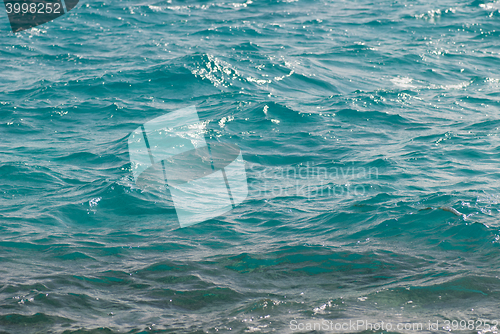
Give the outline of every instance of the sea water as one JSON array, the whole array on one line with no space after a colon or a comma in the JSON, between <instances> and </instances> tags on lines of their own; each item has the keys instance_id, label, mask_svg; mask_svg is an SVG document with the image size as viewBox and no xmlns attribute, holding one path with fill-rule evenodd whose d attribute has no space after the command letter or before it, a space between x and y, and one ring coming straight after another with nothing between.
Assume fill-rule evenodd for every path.
<instances>
[{"instance_id":1,"label":"sea water","mask_svg":"<svg viewBox=\"0 0 500 334\"><path fill-rule=\"evenodd\" d=\"M379 333L497 333L500 316L499 244L500 176L500 3L486 1L403 1L244 0L82 1L66 16L14 35L2 8L0 19L0 333L314 333L332 332ZM173 201L142 190L134 181L128 145L130 133L152 119L195 105L207 144L226 143L239 146L244 160L249 195L242 203L222 215L181 229Z\"/></svg>"}]
</instances>

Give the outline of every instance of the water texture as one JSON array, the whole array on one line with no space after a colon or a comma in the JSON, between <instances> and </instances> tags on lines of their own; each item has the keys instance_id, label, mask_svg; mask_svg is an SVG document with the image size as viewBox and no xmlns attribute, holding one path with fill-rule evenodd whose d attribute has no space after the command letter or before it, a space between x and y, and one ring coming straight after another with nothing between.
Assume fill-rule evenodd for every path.
<instances>
[{"instance_id":1,"label":"water texture","mask_svg":"<svg viewBox=\"0 0 500 334\"><path fill-rule=\"evenodd\" d=\"M439 322L439 330L421 329L422 333L448 332L446 320L500 322L499 248L500 128L500 3L483 1L367 1L275 0L251 1L83 1L67 15L36 28L13 35L5 13L0 17L0 333L293 333L290 321L332 321ZM129 134L144 123L168 112L194 105L206 127L206 141L239 145L245 161L250 193L246 201L225 215L187 228L180 228L171 202L142 191L133 182L127 144ZM495 333L499 330L471 328L452 332L467 333ZM328 170L328 179L294 172ZM362 329L348 332L381 333ZM394 329L391 333L413 332ZM278 191L292 185L291 191Z\"/></svg>"}]
</instances>

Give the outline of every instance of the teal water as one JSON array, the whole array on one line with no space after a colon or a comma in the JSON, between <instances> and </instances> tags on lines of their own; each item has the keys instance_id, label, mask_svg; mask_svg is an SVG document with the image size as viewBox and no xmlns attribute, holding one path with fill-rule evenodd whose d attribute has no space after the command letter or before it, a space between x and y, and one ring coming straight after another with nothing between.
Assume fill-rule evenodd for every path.
<instances>
[{"instance_id":1,"label":"teal water","mask_svg":"<svg viewBox=\"0 0 500 334\"><path fill-rule=\"evenodd\" d=\"M493 325L500 320L499 250L500 128L500 3L483 1L276 1L93 1L82 1L68 15L34 29L12 35L5 13L0 15L0 287L0 333L293 333L290 322L367 320L372 322L439 323L439 330L424 329L419 332L497 333L499 328L446 328L446 321L482 321ZM142 192L133 182L127 144L128 135L143 123L174 110L194 105L206 127L206 141L238 144L245 160L250 194L244 202L226 215L181 230L172 203ZM305 168L340 172L327 180L290 175ZM270 192L286 185L299 186L287 192ZM362 329L348 332L379 333L388 331ZM360 168L373 173L360 176ZM391 333L416 332L393 329Z\"/></svg>"}]
</instances>

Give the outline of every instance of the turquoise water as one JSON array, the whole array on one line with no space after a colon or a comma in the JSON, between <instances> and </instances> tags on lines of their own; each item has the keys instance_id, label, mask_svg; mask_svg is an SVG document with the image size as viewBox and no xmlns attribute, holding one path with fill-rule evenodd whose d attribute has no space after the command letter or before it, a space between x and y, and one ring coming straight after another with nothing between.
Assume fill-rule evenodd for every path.
<instances>
[{"instance_id":1,"label":"turquoise water","mask_svg":"<svg viewBox=\"0 0 500 334\"><path fill-rule=\"evenodd\" d=\"M419 333L496 333L494 323L500 321L499 280L500 98L500 3L483 1L273 1L82 1L68 15L34 29L15 34L10 32L6 14L0 15L0 255L0 333L265 333L314 332L307 329L295 331L290 321L300 323L357 321L438 324L437 330L424 327ZM134 184L127 145L128 134L144 123L168 112L193 105L206 126L205 140L239 145L245 161L250 194L243 203L223 216L186 228L180 228L172 203L142 191ZM445 328L452 321L475 321L474 328ZM416 333L403 330L368 330L360 328L346 332ZM294 173L328 170L328 178Z\"/></svg>"}]
</instances>

